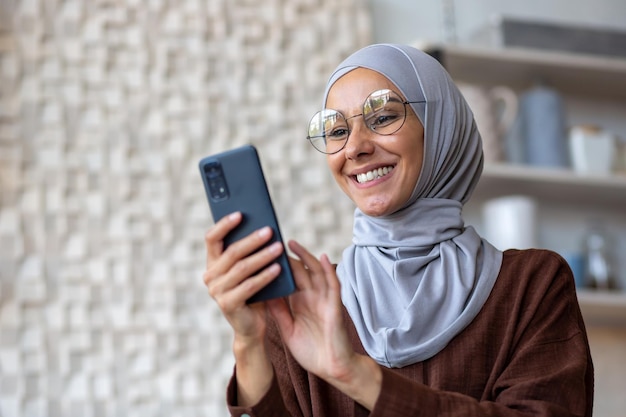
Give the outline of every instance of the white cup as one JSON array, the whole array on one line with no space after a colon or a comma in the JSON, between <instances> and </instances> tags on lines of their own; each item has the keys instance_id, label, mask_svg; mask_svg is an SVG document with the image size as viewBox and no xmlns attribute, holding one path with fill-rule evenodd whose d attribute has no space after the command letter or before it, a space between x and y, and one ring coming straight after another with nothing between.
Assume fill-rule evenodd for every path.
<instances>
[{"instance_id":1,"label":"white cup","mask_svg":"<svg viewBox=\"0 0 626 417\"><path fill-rule=\"evenodd\" d=\"M537 247L536 217L537 207L535 200L530 197L521 195L513 195L495 198L487 201L483 206L483 218L485 233L485 238L493 245L500 250L504 250L512 248L521 249L525 249Z\"/></svg>"},{"instance_id":2,"label":"white cup","mask_svg":"<svg viewBox=\"0 0 626 417\"><path fill-rule=\"evenodd\" d=\"M583 125L571 127L569 135L569 147L572 166L575 172L588 175L610 175L612 171L616 145L614 136L609 132L594 125Z\"/></svg>"}]
</instances>

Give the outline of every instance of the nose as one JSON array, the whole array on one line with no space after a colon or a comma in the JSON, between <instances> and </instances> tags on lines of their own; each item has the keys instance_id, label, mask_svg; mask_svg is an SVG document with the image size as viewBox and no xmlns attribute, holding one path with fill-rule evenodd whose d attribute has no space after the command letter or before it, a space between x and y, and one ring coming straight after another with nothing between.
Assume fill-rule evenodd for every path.
<instances>
[{"instance_id":1,"label":"nose","mask_svg":"<svg viewBox=\"0 0 626 417\"><path fill-rule=\"evenodd\" d=\"M363 117L351 117L352 121L352 125L350 131L344 150L346 159L356 159L365 155L369 155L373 152L374 148L373 136L375 133L370 130L366 125Z\"/></svg>"}]
</instances>

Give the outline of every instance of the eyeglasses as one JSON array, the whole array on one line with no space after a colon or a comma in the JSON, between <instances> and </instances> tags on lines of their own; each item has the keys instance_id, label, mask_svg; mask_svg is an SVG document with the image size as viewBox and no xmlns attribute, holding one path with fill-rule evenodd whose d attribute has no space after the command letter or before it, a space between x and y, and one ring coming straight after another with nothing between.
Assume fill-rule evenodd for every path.
<instances>
[{"instance_id":1,"label":"eyeglasses","mask_svg":"<svg viewBox=\"0 0 626 417\"><path fill-rule=\"evenodd\" d=\"M393 91L388 89L376 90L368 96L363 104L362 113L346 118L341 112L331 109L324 109L316 113L311 119L309 123L307 139L311 142L315 149L325 154L333 154L342 150L346 145L350 132L347 121L358 116L362 116L365 124L371 131L381 135L391 135L397 132L403 125L406 119L406 104L421 103L425 101L406 101Z\"/></svg>"}]
</instances>

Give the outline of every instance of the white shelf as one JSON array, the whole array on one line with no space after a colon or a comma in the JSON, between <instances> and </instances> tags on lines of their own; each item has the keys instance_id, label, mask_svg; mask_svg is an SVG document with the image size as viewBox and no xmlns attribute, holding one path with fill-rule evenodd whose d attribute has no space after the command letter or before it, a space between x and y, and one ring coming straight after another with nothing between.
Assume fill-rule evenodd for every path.
<instances>
[{"instance_id":1,"label":"white shelf","mask_svg":"<svg viewBox=\"0 0 626 417\"><path fill-rule=\"evenodd\" d=\"M586 324L617 327L626 327L626 292L595 291L578 289L578 298L581 310Z\"/></svg>"},{"instance_id":2,"label":"white shelf","mask_svg":"<svg viewBox=\"0 0 626 417\"><path fill-rule=\"evenodd\" d=\"M539 79L565 93L588 97L600 97L618 100L626 100L626 59L521 48L493 48L450 45L422 44L418 46L438 58L455 80L481 84L503 84L519 90L528 88Z\"/></svg>"},{"instance_id":3,"label":"white shelf","mask_svg":"<svg viewBox=\"0 0 626 417\"><path fill-rule=\"evenodd\" d=\"M503 195L518 194L529 195L545 201L582 204L588 203L597 206L610 206L626 210L626 175L602 176L582 175L568 169L537 168L525 165L501 164L486 164L481 178L473 197L477 199L488 199Z\"/></svg>"}]
</instances>

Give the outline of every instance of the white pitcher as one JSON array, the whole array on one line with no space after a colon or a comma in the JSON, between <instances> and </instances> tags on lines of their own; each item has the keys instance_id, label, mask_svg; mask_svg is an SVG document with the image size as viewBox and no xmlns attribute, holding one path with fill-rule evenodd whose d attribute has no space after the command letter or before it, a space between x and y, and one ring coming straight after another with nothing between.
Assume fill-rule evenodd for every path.
<instances>
[{"instance_id":1,"label":"white pitcher","mask_svg":"<svg viewBox=\"0 0 626 417\"><path fill-rule=\"evenodd\" d=\"M485 161L490 162L496 162L504 160L504 135L508 132L516 118L518 110L518 100L517 95L511 88L504 86L487 87L479 85L464 83L456 83L473 112L477 126L482 138Z\"/></svg>"}]
</instances>

